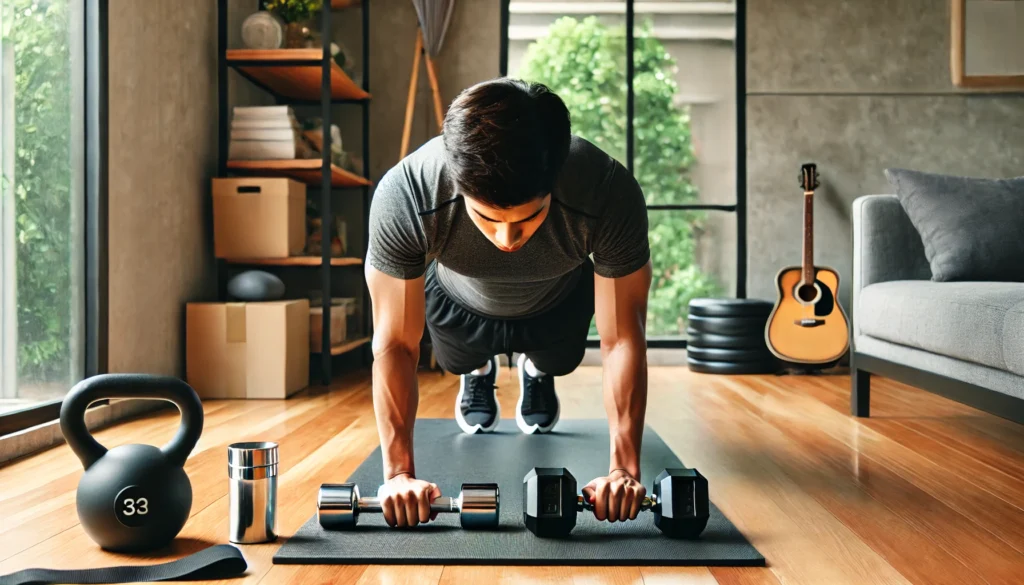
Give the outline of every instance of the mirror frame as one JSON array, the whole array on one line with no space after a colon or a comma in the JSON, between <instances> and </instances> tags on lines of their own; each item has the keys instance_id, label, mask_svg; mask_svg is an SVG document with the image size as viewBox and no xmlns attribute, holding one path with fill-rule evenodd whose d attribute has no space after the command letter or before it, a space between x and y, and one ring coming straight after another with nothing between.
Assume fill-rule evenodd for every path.
<instances>
[{"instance_id":1,"label":"mirror frame","mask_svg":"<svg viewBox=\"0 0 1024 585\"><path fill-rule=\"evenodd\" d=\"M951 0L951 56L950 69L952 82L954 86L961 88L992 92L1018 92L1024 89L1024 74L1016 75L967 75L966 70L966 6L967 0ZM1002 1L1024 1L1024 0L998 0Z\"/></svg>"}]
</instances>

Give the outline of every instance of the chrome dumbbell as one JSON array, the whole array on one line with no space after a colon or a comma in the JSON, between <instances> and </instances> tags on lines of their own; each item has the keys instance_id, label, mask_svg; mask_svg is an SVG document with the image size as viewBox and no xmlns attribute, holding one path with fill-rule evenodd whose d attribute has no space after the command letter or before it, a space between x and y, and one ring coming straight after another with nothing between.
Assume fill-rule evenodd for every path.
<instances>
[{"instance_id":1,"label":"chrome dumbbell","mask_svg":"<svg viewBox=\"0 0 1024 585\"><path fill-rule=\"evenodd\" d=\"M330 530L345 530L356 526L360 513L379 513L383 511L380 500L375 497L360 497L358 486L350 483L342 484L322 484L319 490L317 504L318 523L324 528ZM499 490L497 484L463 484L461 493L456 497L439 497L430 504L431 512L444 513L459 513L461 524L464 529L479 529L496 527L499 523Z\"/></svg>"}]
</instances>

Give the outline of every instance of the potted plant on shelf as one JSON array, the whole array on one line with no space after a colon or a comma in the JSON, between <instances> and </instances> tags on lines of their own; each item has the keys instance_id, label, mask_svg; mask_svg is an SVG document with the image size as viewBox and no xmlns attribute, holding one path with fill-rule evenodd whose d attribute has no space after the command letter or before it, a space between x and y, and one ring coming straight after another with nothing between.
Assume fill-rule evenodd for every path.
<instances>
[{"instance_id":1,"label":"potted plant on shelf","mask_svg":"<svg viewBox=\"0 0 1024 585\"><path fill-rule=\"evenodd\" d=\"M314 48L319 46L318 36L315 32L315 27L312 22L315 15L322 9L323 0L266 0L265 8L280 17L285 23L285 48Z\"/></svg>"}]
</instances>

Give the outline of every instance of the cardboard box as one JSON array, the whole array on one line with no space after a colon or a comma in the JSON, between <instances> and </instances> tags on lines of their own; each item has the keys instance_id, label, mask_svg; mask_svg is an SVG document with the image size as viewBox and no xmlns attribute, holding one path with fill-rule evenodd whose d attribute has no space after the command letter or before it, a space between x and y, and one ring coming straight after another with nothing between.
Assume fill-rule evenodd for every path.
<instances>
[{"instance_id":1,"label":"cardboard box","mask_svg":"<svg viewBox=\"0 0 1024 585\"><path fill-rule=\"evenodd\" d=\"M306 185L289 178L235 177L212 179L215 257L220 258L238 259L249 258L278 258L301 255L305 247L306 237Z\"/></svg>"},{"instance_id":2,"label":"cardboard box","mask_svg":"<svg viewBox=\"0 0 1024 585\"><path fill-rule=\"evenodd\" d=\"M332 347L339 345L346 341L347 337L347 318L345 305L332 305L330 314L331 322L330 329L331 343ZM318 307L312 307L310 310L310 348L313 353L317 353L321 352L323 331L323 306Z\"/></svg>"},{"instance_id":3,"label":"cardboard box","mask_svg":"<svg viewBox=\"0 0 1024 585\"><path fill-rule=\"evenodd\" d=\"M309 341L309 301L305 299L254 303L188 303L186 313L186 379L202 398L251 399L279 399L286 398L309 385L310 346Z\"/></svg>"}]
</instances>

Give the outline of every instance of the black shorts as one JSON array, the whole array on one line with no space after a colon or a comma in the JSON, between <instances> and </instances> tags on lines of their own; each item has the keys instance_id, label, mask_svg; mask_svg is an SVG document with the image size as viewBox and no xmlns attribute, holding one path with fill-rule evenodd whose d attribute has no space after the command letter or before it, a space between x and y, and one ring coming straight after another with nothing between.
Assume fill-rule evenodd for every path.
<instances>
[{"instance_id":1,"label":"black shorts","mask_svg":"<svg viewBox=\"0 0 1024 585\"><path fill-rule=\"evenodd\" d=\"M483 316L460 305L448 296L437 281L434 263L428 267L425 278L426 322L435 356L443 370L457 374L465 374L483 366L494 356L524 353L541 372L560 377L571 373L583 360L589 330L594 314L594 269L591 260L586 260L575 287L558 305L540 314L522 318L498 318Z\"/></svg>"}]
</instances>

